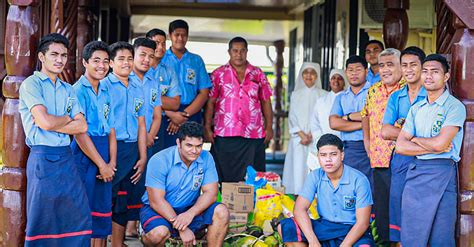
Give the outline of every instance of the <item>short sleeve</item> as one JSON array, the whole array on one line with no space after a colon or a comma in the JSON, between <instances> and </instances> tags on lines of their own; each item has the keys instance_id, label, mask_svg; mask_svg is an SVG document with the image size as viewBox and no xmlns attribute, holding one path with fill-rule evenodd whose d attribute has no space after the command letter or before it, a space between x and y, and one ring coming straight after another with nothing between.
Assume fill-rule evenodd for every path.
<instances>
[{"instance_id":1,"label":"short sleeve","mask_svg":"<svg viewBox=\"0 0 474 247\"><path fill-rule=\"evenodd\" d=\"M320 179L320 174L321 168L314 170L306 177L303 187L300 191L299 196L301 196L310 202L312 202L314 198L317 193L318 184Z\"/></svg>"},{"instance_id":2,"label":"short sleeve","mask_svg":"<svg viewBox=\"0 0 474 247\"><path fill-rule=\"evenodd\" d=\"M205 152L207 153L207 156L204 162L206 167L204 172L204 176L203 180L202 185L205 185L218 182L218 176L214 160L212 156L209 152Z\"/></svg>"},{"instance_id":3,"label":"short sleeve","mask_svg":"<svg viewBox=\"0 0 474 247\"><path fill-rule=\"evenodd\" d=\"M167 66L165 66L164 69L168 76L170 81L170 87L165 96L172 97L183 95L182 94L179 84L178 78L174 70L171 69Z\"/></svg>"},{"instance_id":4,"label":"short sleeve","mask_svg":"<svg viewBox=\"0 0 474 247\"><path fill-rule=\"evenodd\" d=\"M210 78L212 83L212 87L210 90L209 94L209 98L211 98L215 99L219 97L219 82L221 78L222 74L222 72L221 74L218 68L211 73L211 77Z\"/></svg>"},{"instance_id":5,"label":"short sleeve","mask_svg":"<svg viewBox=\"0 0 474 247\"><path fill-rule=\"evenodd\" d=\"M198 88L199 90L211 88L212 86L208 73L207 73L205 65L201 57L199 57L197 65L198 65L199 72L198 73Z\"/></svg>"},{"instance_id":6,"label":"short sleeve","mask_svg":"<svg viewBox=\"0 0 474 247\"><path fill-rule=\"evenodd\" d=\"M404 123L403 126L402 130L408 133L413 136L415 135L415 113L414 115L415 107L417 110L418 106L414 106L410 108Z\"/></svg>"},{"instance_id":7,"label":"short sleeve","mask_svg":"<svg viewBox=\"0 0 474 247\"><path fill-rule=\"evenodd\" d=\"M84 113L84 111L82 107L78 97L75 92L75 90L71 87L73 86L68 85L69 97L72 99L76 99L78 100L73 100L72 103L71 118L74 118L77 114L82 113Z\"/></svg>"},{"instance_id":8,"label":"short sleeve","mask_svg":"<svg viewBox=\"0 0 474 247\"><path fill-rule=\"evenodd\" d=\"M466 109L465 107L462 103L456 102L458 104L452 104L449 108L444 122L442 126L442 127L451 126L461 127L462 128L466 119Z\"/></svg>"},{"instance_id":9,"label":"short sleeve","mask_svg":"<svg viewBox=\"0 0 474 247\"><path fill-rule=\"evenodd\" d=\"M265 101L269 100L272 95L272 89L270 84L266 76L263 71L260 70L259 73L259 79L260 85L259 96L260 100Z\"/></svg>"},{"instance_id":10,"label":"short sleeve","mask_svg":"<svg viewBox=\"0 0 474 247\"><path fill-rule=\"evenodd\" d=\"M146 174L145 186L148 187L159 189L166 191L166 181L169 169L166 164L167 164L165 156L164 158L162 152L161 154L155 155L149 160L147 169Z\"/></svg>"},{"instance_id":11,"label":"short sleeve","mask_svg":"<svg viewBox=\"0 0 474 247\"><path fill-rule=\"evenodd\" d=\"M25 104L30 112L33 107L37 105L41 105L46 106L45 103L42 93L42 89L40 84L32 79L31 77L28 77L22 84L20 88L20 98Z\"/></svg>"},{"instance_id":12,"label":"short sleeve","mask_svg":"<svg viewBox=\"0 0 474 247\"><path fill-rule=\"evenodd\" d=\"M397 100L398 98L398 94L395 93L391 95L386 106L386 108L383 120L383 124L387 124L394 125L398 118L398 112L397 107L398 109L398 104Z\"/></svg>"},{"instance_id":13,"label":"short sleeve","mask_svg":"<svg viewBox=\"0 0 474 247\"><path fill-rule=\"evenodd\" d=\"M342 94L338 94L340 95L337 95L334 101L331 111L330 115L336 115L340 117L344 116L343 115L343 111L341 102L342 96Z\"/></svg>"},{"instance_id":14,"label":"short sleeve","mask_svg":"<svg viewBox=\"0 0 474 247\"><path fill-rule=\"evenodd\" d=\"M356 208L363 208L369 206L373 204L372 194L369 181L365 176L360 176L357 180L355 191L356 193Z\"/></svg>"},{"instance_id":15,"label":"short sleeve","mask_svg":"<svg viewBox=\"0 0 474 247\"><path fill-rule=\"evenodd\" d=\"M82 113L87 117L88 112L87 111L87 104L85 92L83 91L81 86L79 85L74 85L73 88L77 97L79 103L82 109Z\"/></svg>"}]
</instances>

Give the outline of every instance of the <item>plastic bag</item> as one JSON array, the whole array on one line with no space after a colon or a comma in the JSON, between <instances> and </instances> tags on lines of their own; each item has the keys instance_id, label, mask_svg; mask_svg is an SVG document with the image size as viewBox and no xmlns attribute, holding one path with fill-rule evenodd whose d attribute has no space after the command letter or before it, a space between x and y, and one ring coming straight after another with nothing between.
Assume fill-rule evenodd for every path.
<instances>
[{"instance_id":1,"label":"plastic bag","mask_svg":"<svg viewBox=\"0 0 474 247\"><path fill-rule=\"evenodd\" d=\"M255 225L262 227L266 219L271 221L274 218L278 218L282 211L282 204L281 202L282 198L282 194L271 189L257 189L256 194L256 199L255 214L254 218L255 222Z\"/></svg>"}]
</instances>

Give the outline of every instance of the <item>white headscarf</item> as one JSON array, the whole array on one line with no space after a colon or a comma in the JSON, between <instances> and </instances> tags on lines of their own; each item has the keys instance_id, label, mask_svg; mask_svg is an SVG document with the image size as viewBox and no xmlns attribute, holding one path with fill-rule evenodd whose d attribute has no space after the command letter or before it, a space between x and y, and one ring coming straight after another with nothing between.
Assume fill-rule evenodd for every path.
<instances>
[{"instance_id":1,"label":"white headscarf","mask_svg":"<svg viewBox=\"0 0 474 247\"><path fill-rule=\"evenodd\" d=\"M309 118L312 112L316 102L318 98L326 95L327 91L321 89L320 70L319 64L306 62L302 66L296 82L295 89L291 96L289 119L290 134L294 134L299 131L309 132ZM311 68L315 70L317 74L317 78L315 84L310 88L307 87L303 80L302 75L303 71L308 68Z\"/></svg>"},{"instance_id":2,"label":"white headscarf","mask_svg":"<svg viewBox=\"0 0 474 247\"><path fill-rule=\"evenodd\" d=\"M337 74L341 75L345 83L344 89L345 87L345 89L349 87L349 82L344 70L340 69L332 69L330 73L329 80L331 79L333 75Z\"/></svg>"},{"instance_id":3,"label":"white headscarf","mask_svg":"<svg viewBox=\"0 0 474 247\"><path fill-rule=\"evenodd\" d=\"M321 77L320 69L320 65L317 63L308 62L304 62L301 67L298 74L297 78L295 82L295 86L294 91L299 90L297 89L305 88L307 87L303 79L303 75L302 75L305 69L310 68L311 68L316 71L317 77L316 81L313 87L316 87L320 89L322 88L322 85L320 77Z\"/></svg>"}]
</instances>

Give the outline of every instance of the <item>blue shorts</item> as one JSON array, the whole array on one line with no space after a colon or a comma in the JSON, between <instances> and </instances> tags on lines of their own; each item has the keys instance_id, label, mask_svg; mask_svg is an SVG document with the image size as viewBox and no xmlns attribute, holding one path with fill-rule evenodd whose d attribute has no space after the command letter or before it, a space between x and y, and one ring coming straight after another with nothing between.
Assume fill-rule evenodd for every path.
<instances>
[{"instance_id":1,"label":"blue shorts","mask_svg":"<svg viewBox=\"0 0 474 247\"><path fill-rule=\"evenodd\" d=\"M97 165L85 155L77 144L75 139L71 144L71 148L73 153L79 174L85 186L91 211L92 219L92 238L105 238L112 233L112 214L111 210L112 202L112 182L103 182L103 180L97 179L96 176L100 174ZM90 137L102 159L107 163L109 162L109 147L108 136L92 136Z\"/></svg>"},{"instance_id":2,"label":"blue shorts","mask_svg":"<svg viewBox=\"0 0 474 247\"><path fill-rule=\"evenodd\" d=\"M142 227L146 233L159 226L166 226L170 232L172 236L178 236L177 230L173 228L171 223L166 220L152 209L149 204L145 204L142 208L140 212L140 220ZM222 203L215 202L199 215L195 217L188 227L194 232L201 230L212 224L212 220L214 213L215 207ZM176 214L180 214L188 210L189 207L185 208L174 208Z\"/></svg>"},{"instance_id":3,"label":"blue shorts","mask_svg":"<svg viewBox=\"0 0 474 247\"><path fill-rule=\"evenodd\" d=\"M340 246L340 245L352 227L352 225L331 222L323 219L319 219L317 220L311 220L312 226L315 233L320 243L324 247L331 247ZM308 242L302 231L297 224L294 218L287 218L289 219L284 219L280 222L282 235L282 239L284 243L293 242ZM373 238L368 230L353 246L375 246Z\"/></svg>"}]
</instances>

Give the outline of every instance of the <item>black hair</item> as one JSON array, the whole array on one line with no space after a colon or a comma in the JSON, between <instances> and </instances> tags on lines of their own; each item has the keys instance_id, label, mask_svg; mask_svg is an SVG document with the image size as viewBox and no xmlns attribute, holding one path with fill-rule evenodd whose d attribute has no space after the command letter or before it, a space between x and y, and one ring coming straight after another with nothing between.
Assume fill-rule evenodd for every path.
<instances>
[{"instance_id":1,"label":"black hair","mask_svg":"<svg viewBox=\"0 0 474 247\"><path fill-rule=\"evenodd\" d=\"M370 40L370 42L369 40L365 46L365 50L366 49L368 45L372 44L376 44L380 46L381 50L382 50L386 49L384 47L384 45L381 41L377 40Z\"/></svg>"},{"instance_id":2,"label":"black hair","mask_svg":"<svg viewBox=\"0 0 474 247\"><path fill-rule=\"evenodd\" d=\"M155 28L156 29L152 29L145 34L146 38L151 39L155 36L157 35L164 36L166 39L166 34L163 30Z\"/></svg>"},{"instance_id":3,"label":"black hair","mask_svg":"<svg viewBox=\"0 0 474 247\"><path fill-rule=\"evenodd\" d=\"M200 124L196 122L192 121L188 121L186 122L180 126L177 135L178 139L179 137L180 142L184 140L187 137L193 137L197 138L204 139L204 133L203 126Z\"/></svg>"},{"instance_id":4,"label":"black hair","mask_svg":"<svg viewBox=\"0 0 474 247\"><path fill-rule=\"evenodd\" d=\"M93 41L84 46L82 54L82 58L88 63L88 61L92 56L95 51L105 51L110 58L110 54L109 47L105 42L101 41Z\"/></svg>"},{"instance_id":5,"label":"black hair","mask_svg":"<svg viewBox=\"0 0 474 247\"><path fill-rule=\"evenodd\" d=\"M110 54L110 60L114 60L119 50L129 50L132 54L133 57L134 55L134 50L132 45L124 41L119 41L114 43L109 46Z\"/></svg>"},{"instance_id":6,"label":"black hair","mask_svg":"<svg viewBox=\"0 0 474 247\"><path fill-rule=\"evenodd\" d=\"M231 50L233 44L236 43L244 43L246 50L248 47L248 42L242 37L235 37L231 39L228 44L228 49Z\"/></svg>"},{"instance_id":7,"label":"black hair","mask_svg":"<svg viewBox=\"0 0 474 247\"><path fill-rule=\"evenodd\" d=\"M450 68L448 63L445 57L439 54L430 54L424 59L423 64L429 61L435 61L440 62L444 70L444 73L446 73L448 72Z\"/></svg>"},{"instance_id":8,"label":"black hair","mask_svg":"<svg viewBox=\"0 0 474 247\"><path fill-rule=\"evenodd\" d=\"M368 67L367 61L363 57L356 55L351 55L346 61L346 68L347 68L349 64L361 63L364 67L366 70Z\"/></svg>"},{"instance_id":9,"label":"black hair","mask_svg":"<svg viewBox=\"0 0 474 247\"><path fill-rule=\"evenodd\" d=\"M37 51L42 53L44 54L49 50L49 46L53 43L57 43L62 44L64 45L66 49L69 49L69 42L67 38L61 34L57 33L51 33L42 37L39 42Z\"/></svg>"},{"instance_id":10,"label":"black hair","mask_svg":"<svg viewBox=\"0 0 474 247\"><path fill-rule=\"evenodd\" d=\"M138 49L141 46L149 48L151 48L154 52L156 48L156 43L152 40L147 38L139 37L141 38L136 38L133 45L134 50Z\"/></svg>"},{"instance_id":11,"label":"black hair","mask_svg":"<svg viewBox=\"0 0 474 247\"><path fill-rule=\"evenodd\" d=\"M425 61L426 56L425 52L420 48L415 46L412 46L405 48L401 53L400 59L401 58L405 55L413 55L418 57L420 61L420 63L423 63L424 59Z\"/></svg>"},{"instance_id":12,"label":"black hair","mask_svg":"<svg viewBox=\"0 0 474 247\"><path fill-rule=\"evenodd\" d=\"M189 32L189 27L187 22L181 19L180 19L172 21L169 25L169 34L170 34L174 31L179 28L181 28L185 29L188 34Z\"/></svg>"},{"instance_id":13,"label":"black hair","mask_svg":"<svg viewBox=\"0 0 474 247\"><path fill-rule=\"evenodd\" d=\"M336 146L342 153L343 149L343 143L341 139L335 135L333 134L325 134L321 136L317 143L317 147L318 151L321 147L328 145Z\"/></svg>"}]
</instances>

